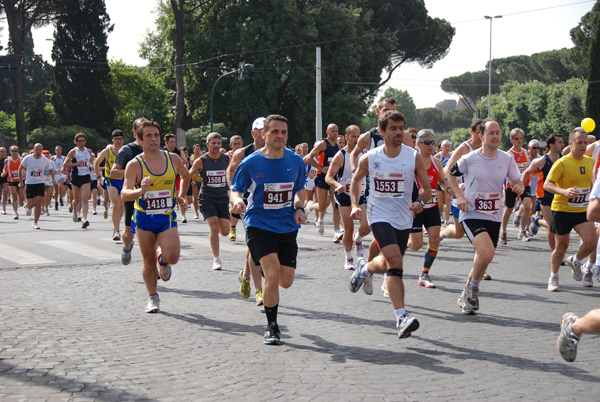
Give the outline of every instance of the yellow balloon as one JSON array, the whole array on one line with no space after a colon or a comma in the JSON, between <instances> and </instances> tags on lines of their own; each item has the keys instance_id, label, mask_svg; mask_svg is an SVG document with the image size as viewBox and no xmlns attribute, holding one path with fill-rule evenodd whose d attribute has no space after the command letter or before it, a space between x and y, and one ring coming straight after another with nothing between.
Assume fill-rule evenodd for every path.
<instances>
[{"instance_id":1,"label":"yellow balloon","mask_svg":"<svg viewBox=\"0 0 600 402\"><path fill-rule=\"evenodd\" d=\"M588 133L590 133L594 131L595 127L595 121L591 118L584 118L581 122L581 127Z\"/></svg>"}]
</instances>

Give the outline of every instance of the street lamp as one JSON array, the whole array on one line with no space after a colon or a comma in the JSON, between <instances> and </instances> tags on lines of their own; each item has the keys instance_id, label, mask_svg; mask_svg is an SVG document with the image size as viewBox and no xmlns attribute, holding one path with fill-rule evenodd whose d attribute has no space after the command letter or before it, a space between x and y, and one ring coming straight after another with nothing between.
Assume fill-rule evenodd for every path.
<instances>
[{"instance_id":1,"label":"street lamp","mask_svg":"<svg viewBox=\"0 0 600 402\"><path fill-rule=\"evenodd\" d=\"M488 118L492 118L491 107L491 98L492 92L491 94L492 76L492 20L495 19L502 18L502 15L497 15L495 16L484 16L484 18L490 21L490 45L489 68L489 76L488 99Z\"/></svg>"},{"instance_id":2,"label":"street lamp","mask_svg":"<svg viewBox=\"0 0 600 402\"><path fill-rule=\"evenodd\" d=\"M213 86L211 94L210 103L210 131L213 132L213 101L216 87L218 82L224 77L235 73L239 73L238 80L243 80L248 77L248 70L253 69L255 65L243 62L240 62L238 69L231 71L225 73L218 78Z\"/></svg>"}]
</instances>

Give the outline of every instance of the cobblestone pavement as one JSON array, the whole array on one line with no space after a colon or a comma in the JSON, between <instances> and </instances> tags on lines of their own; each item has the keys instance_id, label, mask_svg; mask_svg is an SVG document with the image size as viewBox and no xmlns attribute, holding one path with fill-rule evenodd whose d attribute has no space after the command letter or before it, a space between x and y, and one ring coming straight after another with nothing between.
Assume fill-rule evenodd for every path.
<instances>
[{"instance_id":1,"label":"cobblestone pavement","mask_svg":"<svg viewBox=\"0 0 600 402\"><path fill-rule=\"evenodd\" d=\"M561 268L560 293L548 293L549 257L543 231L530 243L517 242L515 229L509 230L509 247L500 245L489 271L494 280L482 282L479 315L463 316L456 303L471 265L473 251L467 240L444 240L431 274L439 289L425 289L416 285L424 251L406 253L405 278L407 311L419 319L422 327L408 339L397 339L393 309L379 289L382 277L375 277L375 294L349 293L349 271L344 271L342 245L331 244L331 224L322 238L310 224L303 227L299 235L300 253L296 279L291 289L282 290L279 317L283 346L266 346L261 343L266 322L262 308L255 306L254 297L241 299L237 275L244 261L243 230L234 244L223 238L223 272L212 271L206 224L195 220L181 227L183 255L168 283L159 283L161 314L144 314L146 294L141 275L141 259L137 249L130 266L119 265L120 245L111 244L109 221L93 220L89 231L76 230L59 212L55 222L42 218L42 231L32 231L30 222L1 220L3 253L0 257L0 401L126 400L191 401L204 400L296 400L300 401L407 400L445 401L452 400L598 400L600 392L600 359L595 352L600 345L598 336L584 334L575 363L565 363L555 350L561 315L568 310L581 314L600 305L600 284L585 289L571 278L567 268ZM33 260L13 262L20 255ZM570 252L577 246L573 238ZM93 248L105 253L94 255Z\"/></svg>"}]
</instances>

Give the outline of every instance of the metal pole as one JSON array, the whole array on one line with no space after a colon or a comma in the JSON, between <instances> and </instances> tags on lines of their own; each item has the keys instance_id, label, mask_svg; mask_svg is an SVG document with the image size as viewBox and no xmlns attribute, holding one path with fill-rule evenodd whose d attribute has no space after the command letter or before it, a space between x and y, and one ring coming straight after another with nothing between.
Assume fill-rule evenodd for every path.
<instances>
[{"instance_id":1,"label":"metal pole","mask_svg":"<svg viewBox=\"0 0 600 402\"><path fill-rule=\"evenodd\" d=\"M321 93L321 48L317 46L316 51L316 140L318 141L322 140L322 126Z\"/></svg>"},{"instance_id":2,"label":"metal pole","mask_svg":"<svg viewBox=\"0 0 600 402\"><path fill-rule=\"evenodd\" d=\"M488 118L492 118L491 98L492 94L492 88L491 90L492 82L492 20L496 18L502 18L502 15L495 16L484 16L484 18L489 20L490 24L490 39L489 62L489 75L488 98Z\"/></svg>"},{"instance_id":3,"label":"metal pole","mask_svg":"<svg viewBox=\"0 0 600 402\"><path fill-rule=\"evenodd\" d=\"M213 132L213 100L216 86L221 79L226 76L238 72L238 70L233 70L222 75L218 78L213 86L211 94L210 103L210 131Z\"/></svg>"}]
</instances>

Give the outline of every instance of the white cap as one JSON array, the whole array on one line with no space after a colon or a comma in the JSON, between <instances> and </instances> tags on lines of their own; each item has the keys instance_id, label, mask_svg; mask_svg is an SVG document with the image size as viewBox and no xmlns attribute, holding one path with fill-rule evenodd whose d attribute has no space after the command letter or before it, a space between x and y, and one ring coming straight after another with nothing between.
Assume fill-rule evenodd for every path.
<instances>
[{"instance_id":1,"label":"white cap","mask_svg":"<svg viewBox=\"0 0 600 402\"><path fill-rule=\"evenodd\" d=\"M260 117L256 119L255 119L253 123L252 124L252 130L261 129L261 131L264 127L264 125L266 118L264 117Z\"/></svg>"}]
</instances>

